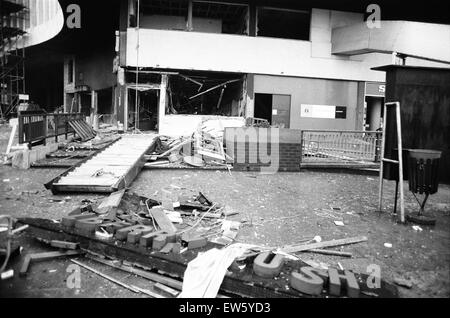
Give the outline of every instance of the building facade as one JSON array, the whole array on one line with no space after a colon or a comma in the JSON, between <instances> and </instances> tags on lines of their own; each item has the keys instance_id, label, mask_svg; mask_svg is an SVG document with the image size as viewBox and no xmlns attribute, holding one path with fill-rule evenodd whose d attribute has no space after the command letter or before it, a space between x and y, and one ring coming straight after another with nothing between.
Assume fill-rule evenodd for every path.
<instances>
[{"instance_id":1,"label":"building facade","mask_svg":"<svg viewBox=\"0 0 450 318\"><path fill-rule=\"evenodd\" d=\"M104 47L88 54L67 56L64 65L64 103L66 110L84 109L89 113L120 122L126 128L136 127L143 130L158 130L161 134L180 135L189 133L205 116L250 117L262 118L279 127L299 129L372 130L380 128L385 75L371 68L388 64L424 65L450 67L450 41L441 41L450 37L450 27L446 25L400 21L382 21L383 28L371 28L366 24L364 12L348 12L295 5L276 5L277 1L232 1L228 2L195 0L122 0L115 35L115 47ZM435 36L427 37L432 31Z\"/></svg>"}]
</instances>

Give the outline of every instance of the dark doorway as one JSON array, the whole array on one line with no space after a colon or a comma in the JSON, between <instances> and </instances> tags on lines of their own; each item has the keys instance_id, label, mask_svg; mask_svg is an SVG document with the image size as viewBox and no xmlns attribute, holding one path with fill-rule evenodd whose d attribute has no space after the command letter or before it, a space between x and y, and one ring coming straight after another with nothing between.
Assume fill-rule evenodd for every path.
<instances>
[{"instance_id":1,"label":"dark doorway","mask_svg":"<svg viewBox=\"0 0 450 318\"><path fill-rule=\"evenodd\" d=\"M255 118L259 118L268 120L271 125L272 122L272 111L273 95L271 94L266 94L256 93L255 95L254 116Z\"/></svg>"},{"instance_id":2,"label":"dark doorway","mask_svg":"<svg viewBox=\"0 0 450 318\"><path fill-rule=\"evenodd\" d=\"M366 102L366 107L365 130L370 131L375 131L381 127L382 123L384 99L383 97L366 96L365 100Z\"/></svg>"}]
</instances>

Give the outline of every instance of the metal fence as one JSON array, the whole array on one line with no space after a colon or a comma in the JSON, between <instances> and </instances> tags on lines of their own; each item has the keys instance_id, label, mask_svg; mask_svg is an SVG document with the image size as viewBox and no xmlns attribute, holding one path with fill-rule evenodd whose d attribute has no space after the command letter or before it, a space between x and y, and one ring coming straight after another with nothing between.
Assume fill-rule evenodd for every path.
<instances>
[{"instance_id":1,"label":"metal fence","mask_svg":"<svg viewBox=\"0 0 450 318\"><path fill-rule=\"evenodd\" d=\"M333 164L342 165L359 165L372 164L379 163L382 132L374 131L346 131L324 130L302 130L302 164L319 165L324 164L329 165Z\"/></svg>"},{"instance_id":2,"label":"metal fence","mask_svg":"<svg viewBox=\"0 0 450 318\"><path fill-rule=\"evenodd\" d=\"M19 144L27 143L31 149L32 145L41 144L46 144L46 139L55 137L55 142L58 142L58 136L65 135L66 139L70 133L75 135L75 131L70 127L69 122L70 120L84 119L84 115L81 113L47 113L44 111L19 111L18 116Z\"/></svg>"}]
</instances>

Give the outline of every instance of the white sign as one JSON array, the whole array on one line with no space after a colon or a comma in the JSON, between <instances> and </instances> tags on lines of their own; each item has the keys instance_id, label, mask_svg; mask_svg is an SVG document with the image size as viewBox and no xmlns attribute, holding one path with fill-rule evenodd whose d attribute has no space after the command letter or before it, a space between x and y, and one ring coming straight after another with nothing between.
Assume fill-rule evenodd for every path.
<instances>
[{"instance_id":1,"label":"white sign","mask_svg":"<svg viewBox=\"0 0 450 318\"><path fill-rule=\"evenodd\" d=\"M25 94L19 94L19 100L28 101L29 99L29 95Z\"/></svg>"},{"instance_id":2,"label":"white sign","mask_svg":"<svg viewBox=\"0 0 450 318\"><path fill-rule=\"evenodd\" d=\"M326 105L317 105L301 104L301 117L316 118L325 118L334 119L336 114L336 106Z\"/></svg>"}]
</instances>

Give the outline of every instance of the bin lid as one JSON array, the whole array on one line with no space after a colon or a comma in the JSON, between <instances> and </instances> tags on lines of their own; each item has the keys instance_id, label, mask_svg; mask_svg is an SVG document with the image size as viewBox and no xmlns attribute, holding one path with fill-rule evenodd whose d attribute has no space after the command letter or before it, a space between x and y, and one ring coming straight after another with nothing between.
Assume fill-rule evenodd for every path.
<instances>
[{"instance_id":1,"label":"bin lid","mask_svg":"<svg viewBox=\"0 0 450 318\"><path fill-rule=\"evenodd\" d=\"M441 156L441 151L432 150L426 149L408 149L409 153L409 156L416 159L439 159Z\"/></svg>"}]
</instances>

